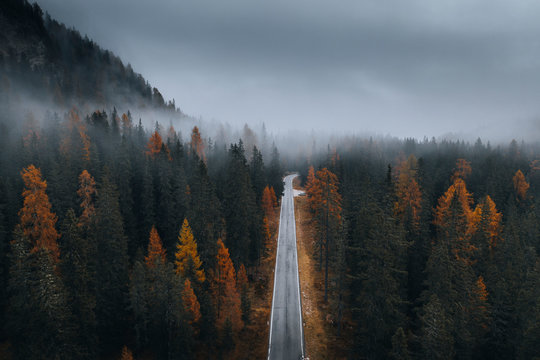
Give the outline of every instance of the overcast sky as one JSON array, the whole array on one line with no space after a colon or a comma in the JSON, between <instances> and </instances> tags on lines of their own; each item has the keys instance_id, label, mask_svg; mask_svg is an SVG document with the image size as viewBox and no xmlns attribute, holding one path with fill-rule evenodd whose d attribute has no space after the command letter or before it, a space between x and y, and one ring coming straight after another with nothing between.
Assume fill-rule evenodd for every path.
<instances>
[{"instance_id":1,"label":"overcast sky","mask_svg":"<svg viewBox=\"0 0 540 360\"><path fill-rule=\"evenodd\" d=\"M172 99L187 114L236 124L265 122L269 129L299 129L344 132L372 132L402 136L438 136L449 132L475 136L513 136L529 138L540 135L540 4L535 0L337 0L332 1L284 0L38 0L39 4L55 18L87 35L102 46L113 51L162 91L165 98Z\"/></svg>"}]
</instances>

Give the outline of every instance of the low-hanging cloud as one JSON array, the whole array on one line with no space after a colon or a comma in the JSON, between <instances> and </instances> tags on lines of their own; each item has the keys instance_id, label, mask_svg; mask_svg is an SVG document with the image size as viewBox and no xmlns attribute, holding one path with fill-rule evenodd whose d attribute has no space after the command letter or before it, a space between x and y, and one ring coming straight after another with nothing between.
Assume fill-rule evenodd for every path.
<instances>
[{"instance_id":1,"label":"low-hanging cloud","mask_svg":"<svg viewBox=\"0 0 540 360\"><path fill-rule=\"evenodd\" d=\"M498 0L386 1L344 0L332 2L314 1L275 1L269 2L246 0L216 1L204 0L112 1L83 1L39 0L39 4L54 17L77 29L118 54L162 90L166 98L174 98L183 111L189 114L236 124L265 122L269 130L302 129L389 133L399 136L436 136L450 132L495 138L509 135L533 138L537 135L535 123L540 113L538 98L540 91L540 26L536 15L540 13L540 4L529 0L506 1Z\"/></svg>"}]
</instances>

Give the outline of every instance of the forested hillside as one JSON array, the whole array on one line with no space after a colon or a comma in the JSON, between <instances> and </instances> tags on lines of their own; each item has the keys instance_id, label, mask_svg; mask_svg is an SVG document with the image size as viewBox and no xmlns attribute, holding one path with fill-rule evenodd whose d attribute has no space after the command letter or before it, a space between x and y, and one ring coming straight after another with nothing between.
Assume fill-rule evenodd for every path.
<instances>
[{"instance_id":1,"label":"forested hillside","mask_svg":"<svg viewBox=\"0 0 540 360\"><path fill-rule=\"evenodd\" d=\"M457 142L373 140L349 139L326 155L314 160L314 167L304 167L303 176L318 234L316 259L328 276L325 287L331 308L335 334L348 346L349 358L384 359L436 358L443 359L531 359L539 356L540 322L540 206L540 150L537 145L519 144L514 140L507 146L490 147L479 140L473 145Z\"/></svg>"},{"instance_id":2,"label":"forested hillside","mask_svg":"<svg viewBox=\"0 0 540 360\"><path fill-rule=\"evenodd\" d=\"M215 356L231 357L254 316L251 308L256 284L266 281L259 268L272 234L266 214L274 211L283 188L281 163L277 148L256 141L256 135L246 126L244 130L246 145L237 137L231 145L224 136L215 141L195 127L190 128L173 102L165 102L160 93L122 61L73 29L68 29L25 0L7 0L0 3L0 325L0 357L19 359L54 359L137 358L176 359ZM151 118L133 119L129 109L145 110ZM166 125L154 122L151 128L143 126L168 114ZM263 192L274 196L263 208ZM173 127L173 117L184 130L184 135ZM256 146L264 148L264 156Z\"/></svg>"},{"instance_id":3,"label":"forested hillside","mask_svg":"<svg viewBox=\"0 0 540 360\"><path fill-rule=\"evenodd\" d=\"M108 107L126 105L134 110L134 107L177 112L174 101L165 101L158 89L152 87L141 75L134 72L130 65L126 65L110 51L102 49L94 42L74 29L70 29L45 14L36 3L30 4L25 0L4 0L0 4L0 96L12 106L27 104L29 100L49 102L57 106L69 108L73 105L95 107Z\"/></svg>"}]
</instances>

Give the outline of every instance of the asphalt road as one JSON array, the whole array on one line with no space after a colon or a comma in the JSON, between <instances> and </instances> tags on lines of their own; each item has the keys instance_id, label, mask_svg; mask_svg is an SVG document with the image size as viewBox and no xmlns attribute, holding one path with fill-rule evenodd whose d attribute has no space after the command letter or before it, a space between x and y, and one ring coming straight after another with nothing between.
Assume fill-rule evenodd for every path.
<instances>
[{"instance_id":1,"label":"asphalt road","mask_svg":"<svg viewBox=\"0 0 540 360\"><path fill-rule=\"evenodd\" d=\"M289 175L284 178L285 188L281 206L277 254L276 261L270 330L268 359L277 360L294 360L303 359L304 353L303 331L301 310L296 239L296 235L292 181L297 175Z\"/></svg>"}]
</instances>

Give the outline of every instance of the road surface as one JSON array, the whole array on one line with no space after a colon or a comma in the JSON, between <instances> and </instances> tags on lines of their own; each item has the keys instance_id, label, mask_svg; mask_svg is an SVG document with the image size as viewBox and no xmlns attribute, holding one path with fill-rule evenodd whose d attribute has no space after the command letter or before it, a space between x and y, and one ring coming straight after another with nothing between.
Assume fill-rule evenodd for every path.
<instances>
[{"instance_id":1,"label":"road surface","mask_svg":"<svg viewBox=\"0 0 540 360\"><path fill-rule=\"evenodd\" d=\"M299 283L296 238L292 181L297 175L289 175L284 178L285 185L284 194L282 198L276 261L270 330L268 359L275 360L294 360L303 359L304 353L304 346Z\"/></svg>"}]
</instances>

